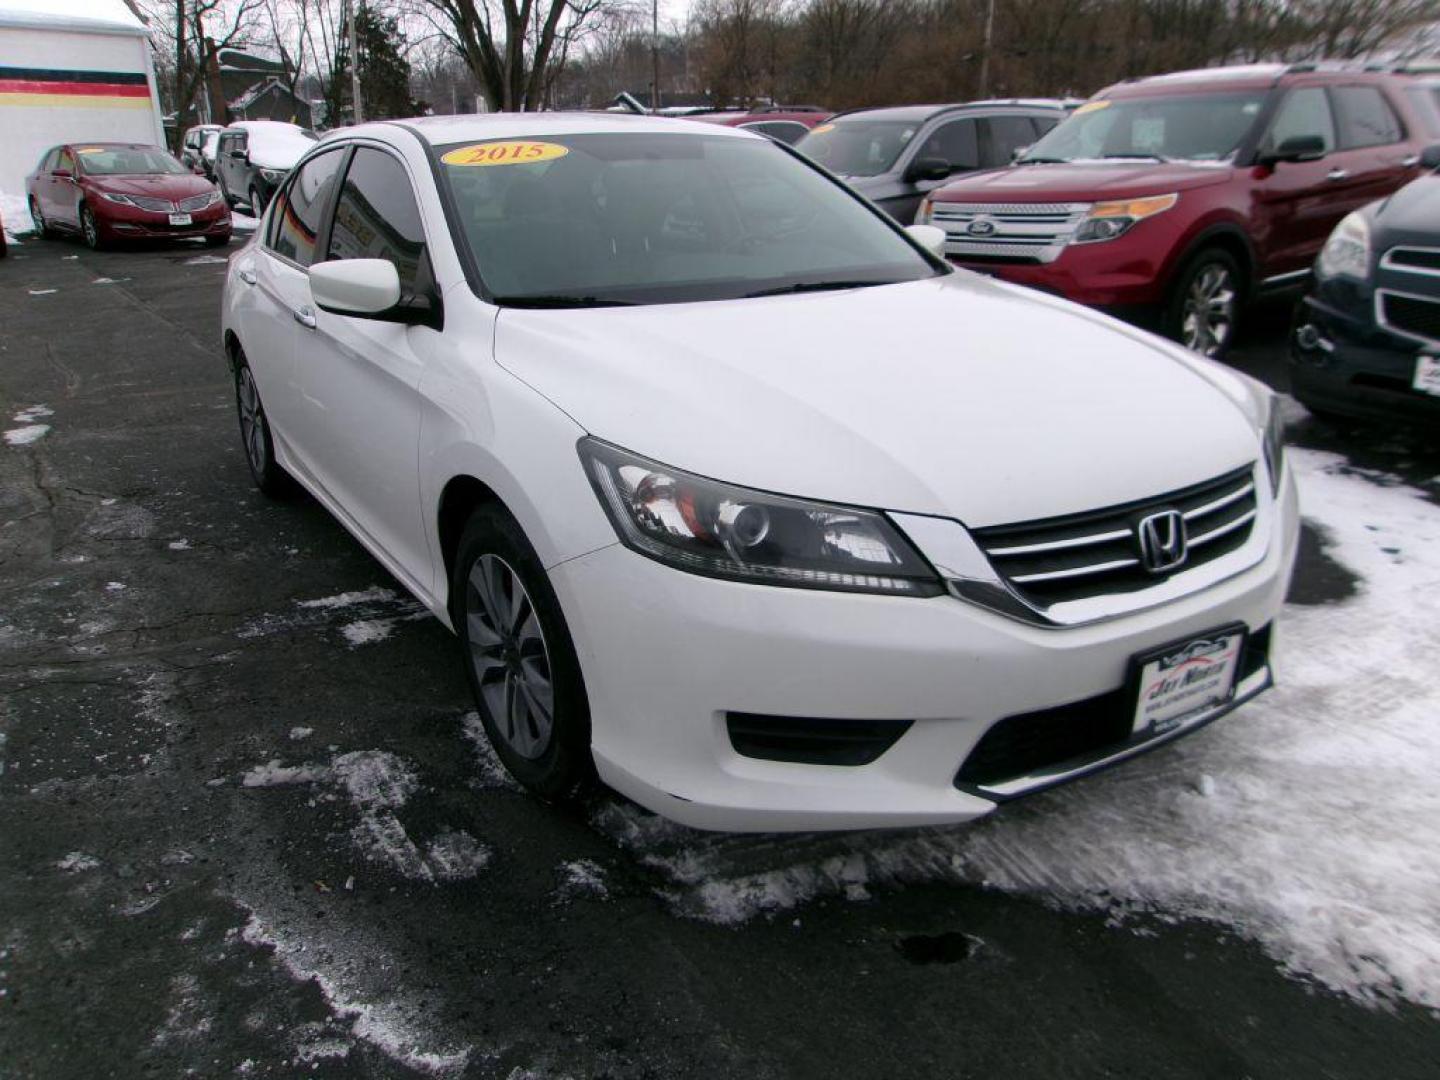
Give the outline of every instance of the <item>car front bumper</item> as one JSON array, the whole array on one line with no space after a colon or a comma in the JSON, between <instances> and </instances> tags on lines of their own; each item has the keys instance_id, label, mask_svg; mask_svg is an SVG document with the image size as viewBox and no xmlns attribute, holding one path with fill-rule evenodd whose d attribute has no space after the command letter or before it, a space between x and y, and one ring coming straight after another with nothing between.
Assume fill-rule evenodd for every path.
<instances>
[{"instance_id":1,"label":"car front bumper","mask_svg":"<svg viewBox=\"0 0 1440 1080\"><path fill-rule=\"evenodd\" d=\"M1102 751L1006 782L965 784L956 775L978 742L997 721L1115 693L1125 685L1133 656L1239 621L1253 632L1272 626L1283 602L1296 552L1298 521L1294 483L1287 469L1270 544L1261 563L1211 588L1153 609L1085 626L1054 630L1017 622L950 597L915 599L778 588L710 579L670 569L617 544L563 563L549 571L577 647L591 708L593 755L602 781L657 813L693 827L737 831L786 831L899 827L959 822L985 815L1003 800L1101 768L1193 730L1270 685L1269 660L1238 682L1234 700L1148 742L1110 744ZM732 742L727 713L759 717L912 722L891 746L867 765L811 764L741 755Z\"/></svg>"},{"instance_id":2,"label":"car front bumper","mask_svg":"<svg viewBox=\"0 0 1440 1080\"><path fill-rule=\"evenodd\" d=\"M1440 353L1440 347L1429 349L1378 327L1368 311L1359 318L1312 295L1300 302L1290 337L1290 377L1294 396L1312 409L1361 418L1388 420L1403 419L1433 423L1440 414L1440 397L1416 390L1412 385L1418 356L1426 352Z\"/></svg>"},{"instance_id":3,"label":"car front bumper","mask_svg":"<svg viewBox=\"0 0 1440 1080\"><path fill-rule=\"evenodd\" d=\"M96 212L97 222L106 237L117 240L133 239L178 239L225 235L231 233L232 223L229 211L222 201L204 210L191 213L191 225L174 226L169 223L168 214L115 204L108 204Z\"/></svg>"}]
</instances>

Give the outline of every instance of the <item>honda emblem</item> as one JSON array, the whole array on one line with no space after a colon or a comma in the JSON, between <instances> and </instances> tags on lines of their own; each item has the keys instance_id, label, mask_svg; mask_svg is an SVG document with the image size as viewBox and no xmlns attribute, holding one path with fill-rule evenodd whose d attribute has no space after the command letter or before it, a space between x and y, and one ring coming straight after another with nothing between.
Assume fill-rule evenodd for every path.
<instances>
[{"instance_id":1,"label":"honda emblem","mask_svg":"<svg viewBox=\"0 0 1440 1080\"><path fill-rule=\"evenodd\" d=\"M1178 510L1167 510L1144 517L1137 525L1136 532L1142 565L1151 574L1160 574L1178 567L1186 561L1188 540L1185 519Z\"/></svg>"}]
</instances>

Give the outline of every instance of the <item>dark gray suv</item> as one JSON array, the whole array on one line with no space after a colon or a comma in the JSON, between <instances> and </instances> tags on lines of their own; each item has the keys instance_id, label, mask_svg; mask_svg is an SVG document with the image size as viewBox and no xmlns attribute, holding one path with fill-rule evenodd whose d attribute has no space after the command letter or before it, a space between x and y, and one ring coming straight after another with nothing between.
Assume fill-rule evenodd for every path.
<instances>
[{"instance_id":1,"label":"dark gray suv","mask_svg":"<svg viewBox=\"0 0 1440 1080\"><path fill-rule=\"evenodd\" d=\"M923 195L956 175L971 171L1009 166L1017 149L1030 145L1062 120L1080 102L1049 99L1005 99L949 105L918 105L860 110L841 114L818 126L796 144L796 148L843 179L902 224L911 224Z\"/></svg>"}]
</instances>

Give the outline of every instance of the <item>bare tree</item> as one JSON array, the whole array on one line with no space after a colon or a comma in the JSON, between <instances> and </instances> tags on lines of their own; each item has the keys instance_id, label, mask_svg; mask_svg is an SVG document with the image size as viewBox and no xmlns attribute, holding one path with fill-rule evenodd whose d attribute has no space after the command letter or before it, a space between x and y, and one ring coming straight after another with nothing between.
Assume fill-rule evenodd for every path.
<instances>
[{"instance_id":1,"label":"bare tree","mask_svg":"<svg viewBox=\"0 0 1440 1080\"><path fill-rule=\"evenodd\" d=\"M161 65L169 76L170 88L176 113L175 144L195 117L195 99L211 64L222 49L247 43L259 28L258 18L263 0L136 0L151 29L155 46L168 62Z\"/></svg>"},{"instance_id":2,"label":"bare tree","mask_svg":"<svg viewBox=\"0 0 1440 1080\"><path fill-rule=\"evenodd\" d=\"M504 111L527 111L541 107L554 66L561 62L586 23L606 7L606 0L412 0L417 8L453 45L479 83L491 107Z\"/></svg>"}]
</instances>

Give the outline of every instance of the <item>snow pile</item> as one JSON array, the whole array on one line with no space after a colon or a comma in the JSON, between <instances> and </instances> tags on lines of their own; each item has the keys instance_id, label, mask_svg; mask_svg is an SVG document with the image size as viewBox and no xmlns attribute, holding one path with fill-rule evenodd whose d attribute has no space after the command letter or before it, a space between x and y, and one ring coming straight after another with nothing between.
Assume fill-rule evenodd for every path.
<instances>
[{"instance_id":1,"label":"snow pile","mask_svg":"<svg viewBox=\"0 0 1440 1080\"><path fill-rule=\"evenodd\" d=\"M384 641L392 635L397 620L389 619L365 619L349 623L341 628L342 634L352 648Z\"/></svg>"},{"instance_id":2,"label":"snow pile","mask_svg":"<svg viewBox=\"0 0 1440 1080\"><path fill-rule=\"evenodd\" d=\"M373 586L364 590L352 591L325 597L295 602L301 609L314 609L331 610L371 603L386 603L398 601L400 597L394 590L378 586Z\"/></svg>"},{"instance_id":3,"label":"snow pile","mask_svg":"<svg viewBox=\"0 0 1440 1080\"><path fill-rule=\"evenodd\" d=\"M3 438L8 446L23 446L32 444L50 432L51 425L36 422L53 415L53 410L43 405L36 405L21 409L13 414L12 421L22 426L4 431Z\"/></svg>"},{"instance_id":4,"label":"snow pile","mask_svg":"<svg viewBox=\"0 0 1440 1080\"><path fill-rule=\"evenodd\" d=\"M579 859L561 863L557 870L560 881L556 894L562 901L578 897L589 897L605 900L609 896L604 869L592 859Z\"/></svg>"},{"instance_id":5,"label":"snow pile","mask_svg":"<svg viewBox=\"0 0 1440 1080\"><path fill-rule=\"evenodd\" d=\"M56 868L67 873L82 873L99 867L101 863L99 859L91 855L77 851L69 853L55 863Z\"/></svg>"},{"instance_id":6,"label":"snow pile","mask_svg":"<svg viewBox=\"0 0 1440 1080\"><path fill-rule=\"evenodd\" d=\"M339 629L352 648L382 641L390 637L401 622L422 620L430 616L428 610L412 598L389 588L374 586L369 588L295 602L296 612L262 615L237 631L237 637L251 639L308 627L328 625L333 618L342 617L350 620Z\"/></svg>"},{"instance_id":7,"label":"snow pile","mask_svg":"<svg viewBox=\"0 0 1440 1080\"><path fill-rule=\"evenodd\" d=\"M3 230L10 243L18 244L21 238L27 237L33 233L33 224L29 211L28 202L25 196L0 192L0 223L3 223Z\"/></svg>"},{"instance_id":8,"label":"snow pile","mask_svg":"<svg viewBox=\"0 0 1440 1080\"><path fill-rule=\"evenodd\" d=\"M1206 730L1107 773L1019 803L973 826L906 833L806 838L716 838L686 831L617 804L602 810L596 825L668 876L670 897L682 912L728 924L789 908L820 895L860 896L876 884L951 881L1031 895L1079 909L1212 920L1257 941L1287 969L1361 1000L1398 999L1440 1008L1440 741L1440 691L1432 674L1440 642L1440 510L1418 492L1379 475L1359 473L1336 455L1292 449L1305 515L1322 526L1333 544L1330 554L1363 579L1355 597L1340 604L1287 608L1277 629L1278 688Z\"/></svg>"}]
</instances>

